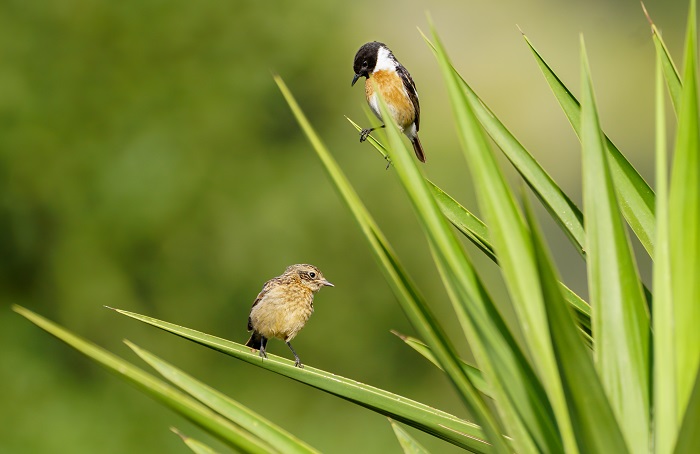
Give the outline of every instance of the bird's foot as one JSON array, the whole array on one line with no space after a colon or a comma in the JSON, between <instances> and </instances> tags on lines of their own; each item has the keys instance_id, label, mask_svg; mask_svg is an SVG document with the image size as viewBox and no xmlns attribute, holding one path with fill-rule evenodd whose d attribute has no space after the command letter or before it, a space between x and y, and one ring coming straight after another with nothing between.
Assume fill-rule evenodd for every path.
<instances>
[{"instance_id":1,"label":"bird's foot","mask_svg":"<svg viewBox=\"0 0 700 454\"><path fill-rule=\"evenodd\" d=\"M360 133L360 141L361 143L365 141L369 135L373 130L374 129L363 129Z\"/></svg>"},{"instance_id":2,"label":"bird's foot","mask_svg":"<svg viewBox=\"0 0 700 454\"><path fill-rule=\"evenodd\" d=\"M304 366L298 358L295 361L295 367L297 367L303 369L304 367Z\"/></svg>"}]
</instances>

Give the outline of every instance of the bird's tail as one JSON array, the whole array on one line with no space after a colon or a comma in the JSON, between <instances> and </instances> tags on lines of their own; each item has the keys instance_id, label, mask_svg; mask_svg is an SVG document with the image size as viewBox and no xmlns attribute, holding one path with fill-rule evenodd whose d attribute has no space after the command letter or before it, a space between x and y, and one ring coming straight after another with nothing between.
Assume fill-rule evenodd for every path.
<instances>
[{"instance_id":1,"label":"bird's tail","mask_svg":"<svg viewBox=\"0 0 700 454\"><path fill-rule=\"evenodd\" d=\"M260 350L262 343L262 335L256 331L253 331L253 332L250 338L245 345L251 348L256 350Z\"/></svg>"},{"instance_id":2,"label":"bird's tail","mask_svg":"<svg viewBox=\"0 0 700 454\"><path fill-rule=\"evenodd\" d=\"M425 155L421 144L419 139L417 135L411 139L412 144L416 155L419 161L425 163L426 161Z\"/></svg>"}]
</instances>

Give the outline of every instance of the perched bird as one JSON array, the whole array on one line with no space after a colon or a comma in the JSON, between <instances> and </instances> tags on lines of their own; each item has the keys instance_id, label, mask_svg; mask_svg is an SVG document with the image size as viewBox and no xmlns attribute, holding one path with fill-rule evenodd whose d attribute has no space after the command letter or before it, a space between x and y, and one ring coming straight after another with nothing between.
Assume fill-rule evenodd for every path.
<instances>
[{"instance_id":1,"label":"perched bird","mask_svg":"<svg viewBox=\"0 0 700 454\"><path fill-rule=\"evenodd\" d=\"M303 368L299 357L293 348L290 342L305 325L314 310L313 303L314 295L324 286L334 287L315 266L307 264L296 264L288 267L283 274L266 282L257 297L252 306L248 320L248 331L253 331L251 336L245 345L257 350L262 358L266 358L266 347L268 339L273 337L285 341L295 357L295 366Z\"/></svg>"},{"instance_id":2,"label":"perched bird","mask_svg":"<svg viewBox=\"0 0 700 454\"><path fill-rule=\"evenodd\" d=\"M420 107L415 83L407 70L399 63L386 45L380 42L373 41L365 44L359 49L355 56L353 68L355 73L351 86L355 84L360 77L365 77L365 89L366 99L371 109L380 120L384 121L381 116L376 90L380 93L387 104L392 117L398 126L411 141L416 155L420 162L425 162L425 155L417 134L420 126ZM365 141L368 135L377 128L362 129L360 136L360 142Z\"/></svg>"}]
</instances>

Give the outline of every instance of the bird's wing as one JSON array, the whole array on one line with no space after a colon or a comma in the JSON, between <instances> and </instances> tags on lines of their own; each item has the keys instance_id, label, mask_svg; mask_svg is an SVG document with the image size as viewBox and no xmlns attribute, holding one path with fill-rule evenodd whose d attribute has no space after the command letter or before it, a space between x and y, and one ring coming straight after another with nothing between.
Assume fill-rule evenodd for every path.
<instances>
[{"instance_id":1,"label":"bird's wing","mask_svg":"<svg viewBox=\"0 0 700 454\"><path fill-rule=\"evenodd\" d=\"M260 291L251 307L251 311L262 299L268 291L269 291L273 284L277 280L276 278L268 281L264 284L261 291ZM249 331L253 330L252 322L249 315L247 329Z\"/></svg>"},{"instance_id":2,"label":"bird's wing","mask_svg":"<svg viewBox=\"0 0 700 454\"><path fill-rule=\"evenodd\" d=\"M416 87L414 82L408 71L401 65L399 64L397 68L397 71L401 77L405 88L412 103L415 111L415 121L416 131L420 130L419 129L420 117L420 109L418 96Z\"/></svg>"}]
</instances>

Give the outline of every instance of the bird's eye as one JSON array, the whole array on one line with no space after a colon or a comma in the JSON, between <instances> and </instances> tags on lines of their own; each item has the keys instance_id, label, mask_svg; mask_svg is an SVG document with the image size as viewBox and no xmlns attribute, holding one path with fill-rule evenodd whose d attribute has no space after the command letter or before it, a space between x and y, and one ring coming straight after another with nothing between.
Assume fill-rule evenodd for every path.
<instances>
[{"instance_id":1,"label":"bird's eye","mask_svg":"<svg viewBox=\"0 0 700 454\"><path fill-rule=\"evenodd\" d=\"M312 271L312 272L309 273L309 275L311 278L315 278L316 277L316 273Z\"/></svg>"},{"instance_id":2,"label":"bird's eye","mask_svg":"<svg viewBox=\"0 0 700 454\"><path fill-rule=\"evenodd\" d=\"M366 67L368 64L367 60L364 60L363 62L363 66Z\"/></svg>"}]
</instances>

